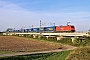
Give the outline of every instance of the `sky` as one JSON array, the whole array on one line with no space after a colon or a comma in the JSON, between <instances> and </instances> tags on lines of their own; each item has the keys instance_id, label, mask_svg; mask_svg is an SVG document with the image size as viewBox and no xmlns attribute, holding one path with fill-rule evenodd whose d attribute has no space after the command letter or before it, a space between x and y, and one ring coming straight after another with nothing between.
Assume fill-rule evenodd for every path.
<instances>
[{"instance_id":1,"label":"sky","mask_svg":"<svg viewBox=\"0 0 90 60\"><path fill-rule=\"evenodd\" d=\"M76 31L88 31L90 28L90 0L0 0L0 31L4 31L8 28L13 28L17 29L26 28L31 28L33 24L33 27L40 27L40 19L41 21L42 28L44 26L50 26L54 25L54 22L56 26L65 25L67 25L67 22L71 22L68 24L73 25L74 25L76 29Z\"/></svg>"}]
</instances>

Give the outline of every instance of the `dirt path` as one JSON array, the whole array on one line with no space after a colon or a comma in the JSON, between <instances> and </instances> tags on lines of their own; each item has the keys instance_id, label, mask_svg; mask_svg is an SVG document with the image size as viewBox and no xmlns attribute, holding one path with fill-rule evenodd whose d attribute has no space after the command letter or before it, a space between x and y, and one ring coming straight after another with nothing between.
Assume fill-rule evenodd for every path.
<instances>
[{"instance_id":1,"label":"dirt path","mask_svg":"<svg viewBox=\"0 0 90 60\"><path fill-rule=\"evenodd\" d=\"M1 54L0 57L4 57L13 56L25 55L32 54L45 53L58 52L70 50L76 49L77 47L70 46L68 45L63 45L66 47L63 49L51 50L47 51L43 51L31 52L22 52L10 54Z\"/></svg>"}]
</instances>

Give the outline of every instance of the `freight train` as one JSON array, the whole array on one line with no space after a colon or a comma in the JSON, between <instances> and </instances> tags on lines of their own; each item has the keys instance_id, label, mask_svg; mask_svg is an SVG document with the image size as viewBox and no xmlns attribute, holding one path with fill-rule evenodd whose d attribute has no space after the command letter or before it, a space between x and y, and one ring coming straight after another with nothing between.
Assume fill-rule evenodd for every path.
<instances>
[{"instance_id":1,"label":"freight train","mask_svg":"<svg viewBox=\"0 0 90 60\"><path fill-rule=\"evenodd\" d=\"M75 32L75 28L74 25L69 25L65 26L54 26L44 27L36 28L24 29L14 30L16 29L10 30L8 31L11 32L16 32L20 33L21 32L25 33L28 32L26 33L31 32L35 32L39 33L40 32L45 32L43 33L48 32Z\"/></svg>"}]
</instances>

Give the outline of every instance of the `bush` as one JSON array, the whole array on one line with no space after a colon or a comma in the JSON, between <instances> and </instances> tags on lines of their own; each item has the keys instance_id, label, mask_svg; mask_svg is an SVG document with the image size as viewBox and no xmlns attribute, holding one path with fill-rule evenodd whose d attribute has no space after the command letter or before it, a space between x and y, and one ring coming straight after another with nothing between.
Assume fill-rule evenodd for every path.
<instances>
[{"instance_id":1,"label":"bush","mask_svg":"<svg viewBox=\"0 0 90 60\"><path fill-rule=\"evenodd\" d=\"M0 36L4 35L2 34L4 33L0 33Z\"/></svg>"},{"instance_id":2,"label":"bush","mask_svg":"<svg viewBox=\"0 0 90 60\"><path fill-rule=\"evenodd\" d=\"M46 40L47 38L44 36L42 36L38 39Z\"/></svg>"},{"instance_id":3,"label":"bush","mask_svg":"<svg viewBox=\"0 0 90 60\"><path fill-rule=\"evenodd\" d=\"M90 46L90 38L89 37L85 37L85 38L81 40L82 39L76 39L78 40L77 43L73 44L76 46L84 46L82 47L86 46Z\"/></svg>"},{"instance_id":4,"label":"bush","mask_svg":"<svg viewBox=\"0 0 90 60\"><path fill-rule=\"evenodd\" d=\"M67 44L71 45L72 43L72 41L70 37L66 37L68 38L62 38L62 39L57 41L57 42Z\"/></svg>"},{"instance_id":5,"label":"bush","mask_svg":"<svg viewBox=\"0 0 90 60\"><path fill-rule=\"evenodd\" d=\"M81 39L79 38L74 38L74 44L80 44L81 43Z\"/></svg>"}]
</instances>

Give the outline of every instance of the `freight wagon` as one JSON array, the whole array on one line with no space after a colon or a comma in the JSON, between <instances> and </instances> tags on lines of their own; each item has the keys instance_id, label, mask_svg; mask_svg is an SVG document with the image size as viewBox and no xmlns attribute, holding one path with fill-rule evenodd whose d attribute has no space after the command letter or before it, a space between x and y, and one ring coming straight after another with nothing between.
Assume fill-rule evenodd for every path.
<instances>
[{"instance_id":1,"label":"freight wagon","mask_svg":"<svg viewBox=\"0 0 90 60\"><path fill-rule=\"evenodd\" d=\"M35 32L39 32L39 28L32 28L33 30L31 31Z\"/></svg>"},{"instance_id":2,"label":"freight wagon","mask_svg":"<svg viewBox=\"0 0 90 60\"><path fill-rule=\"evenodd\" d=\"M44 32L44 27L40 27L39 30L39 32Z\"/></svg>"},{"instance_id":3,"label":"freight wagon","mask_svg":"<svg viewBox=\"0 0 90 60\"><path fill-rule=\"evenodd\" d=\"M55 30L55 26L50 26L52 27L44 27L44 32L54 32Z\"/></svg>"}]
</instances>

